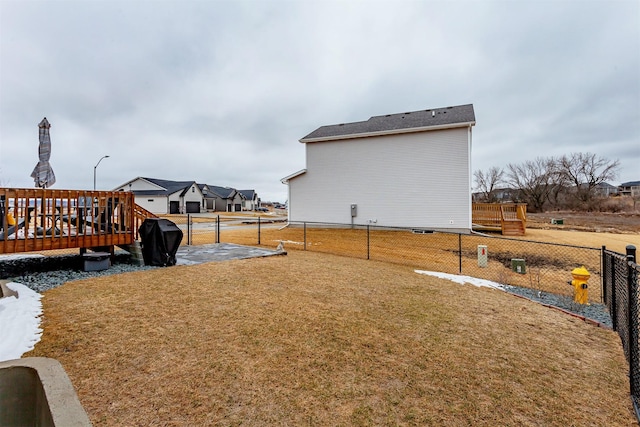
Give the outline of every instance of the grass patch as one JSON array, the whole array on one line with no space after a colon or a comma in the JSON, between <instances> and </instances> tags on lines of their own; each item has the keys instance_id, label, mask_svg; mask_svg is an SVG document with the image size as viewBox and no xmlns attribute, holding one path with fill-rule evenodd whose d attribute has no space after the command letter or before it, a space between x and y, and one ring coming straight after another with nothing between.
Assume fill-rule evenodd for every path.
<instances>
[{"instance_id":1,"label":"grass patch","mask_svg":"<svg viewBox=\"0 0 640 427\"><path fill-rule=\"evenodd\" d=\"M73 282L44 293L43 339L29 355L58 358L66 370L95 426L137 425L505 425L630 425L635 422L630 406L626 363L617 335L561 313L498 291L464 286L417 274L407 266L323 254L293 251L287 256L173 267Z\"/></svg>"},{"instance_id":2,"label":"grass patch","mask_svg":"<svg viewBox=\"0 0 640 427\"><path fill-rule=\"evenodd\" d=\"M304 250L353 257L401 264L423 269L455 274L460 274L460 262L463 274L521 287L531 287L546 292L569 296L573 296L573 288L566 284L571 278L571 270L583 265L592 273L589 290L589 301L602 302L600 271L601 267L599 250L572 248L551 245L547 242L565 243L559 239L544 242L513 239L496 239L475 235L460 235L448 233L415 234L407 230L372 229L367 242L367 231L363 228L308 228L304 230L300 227L264 227L261 231L261 246L273 248L282 240L287 250ZM221 234L221 242L249 245L257 245L257 229L225 229ZM488 245L489 260L487 268L478 268L477 248L479 244ZM527 264L526 274L519 274L511 271L511 258L524 258ZM215 234L211 232L194 233L194 244L215 243ZM457 256L462 242L462 259Z\"/></svg>"}]
</instances>

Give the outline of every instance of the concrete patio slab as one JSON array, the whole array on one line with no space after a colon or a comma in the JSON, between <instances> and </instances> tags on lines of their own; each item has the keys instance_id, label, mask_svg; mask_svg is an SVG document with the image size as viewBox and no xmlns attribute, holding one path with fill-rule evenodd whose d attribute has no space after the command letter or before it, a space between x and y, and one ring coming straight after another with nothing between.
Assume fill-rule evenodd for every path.
<instances>
[{"instance_id":1,"label":"concrete patio slab","mask_svg":"<svg viewBox=\"0 0 640 427\"><path fill-rule=\"evenodd\" d=\"M286 255L286 251L280 251L241 245L226 243L213 244L192 246L181 246L176 253L176 265L193 265L207 262L260 257L265 257L277 255Z\"/></svg>"}]
</instances>

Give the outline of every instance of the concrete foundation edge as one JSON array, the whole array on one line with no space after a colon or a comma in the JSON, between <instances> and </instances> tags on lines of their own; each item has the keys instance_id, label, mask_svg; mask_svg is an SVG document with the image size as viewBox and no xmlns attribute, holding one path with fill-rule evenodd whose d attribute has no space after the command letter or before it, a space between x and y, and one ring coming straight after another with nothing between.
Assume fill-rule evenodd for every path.
<instances>
[{"instance_id":1,"label":"concrete foundation edge","mask_svg":"<svg viewBox=\"0 0 640 427\"><path fill-rule=\"evenodd\" d=\"M0 370L9 369L31 369L35 371L41 386L45 401L37 404L41 406L47 405L51 415L52 425L60 427L84 427L92 425L78 398L74 388L62 365L56 359L38 357L24 358L0 362ZM15 388L10 384L4 384L0 388L8 392ZM8 397L0 395L0 399L4 400ZM41 408L31 408L31 410L41 410ZM16 384L15 389L19 388L20 384ZM7 402L0 402L1 406ZM37 389L32 392L37 393Z\"/></svg>"}]
</instances>

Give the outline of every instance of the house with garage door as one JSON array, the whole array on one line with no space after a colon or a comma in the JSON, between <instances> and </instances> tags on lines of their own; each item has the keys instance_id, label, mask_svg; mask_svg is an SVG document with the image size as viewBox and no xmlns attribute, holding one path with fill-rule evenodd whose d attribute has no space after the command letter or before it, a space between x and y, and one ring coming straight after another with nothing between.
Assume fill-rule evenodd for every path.
<instances>
[{"instance_id":1,"label":"house with garage door","mask_svg":"<svg viewBox=\"0 0 640 427\"><path fill-rule=\"evenodd\" d=\"M257 194L255 190L238 190L244 199L242 202L242 211L253 211L260 206L260 199Z\"/></svg>"},{"instance_id":2,"label":"house with garage door","mask_svg":"<svg viewBox=\"0 0 640 427\"><path fill-rule=\"evenodd\" d=\"M206 209L207 211L228 212L240 212L244 210L254 210L252 209L245 209L246 197L242 192L230 187L224 187L206 184L198 184L204 196Z\"/></svg>"},{"instance_id":3,"label":"house with garage door","mask_svg":"<svg viewBox=\"0 0 640 427\"><path fill-rule=\"evenodd\" d=\"M471 229L471 161L472 127L476 124L473 104L462 105L375 116L363 121L321 126L298 141L305 144L306 160L305 168L282 179L283 184L288 185L289 222L316 222L413 228L467 232Z\"/></svg>"},{"instance_id":4,"label":"house with garage door","mask_svg":"<svg viewBox=\"0 0 640 427\"><path fill-rule=\"evenodd\" d=\"M138 177L115 188L114 191L130 191L134 193L135 203L155 214L173 214L198 213L204 210L204 197L198 185L195 181L174 181L152 178L142 177Z\"/></svg>"}]
</instances>

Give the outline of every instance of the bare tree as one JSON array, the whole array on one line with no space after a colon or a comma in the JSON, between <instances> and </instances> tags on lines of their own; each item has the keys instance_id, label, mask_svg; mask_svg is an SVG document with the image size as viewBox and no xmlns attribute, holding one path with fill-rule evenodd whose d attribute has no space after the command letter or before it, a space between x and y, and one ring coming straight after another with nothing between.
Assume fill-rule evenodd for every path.
<instances>
[{"instance_id":1,"label":"bare tree","mask_svg":"<svg viewBox=\"0 0 640 427\"><path fill-rule=\"evenodd\" d=\"M532 212L538 212L543 211L545 204L549 201L549 197L556 183L555 176L555 163L553 159L539 157L534 160L530 160L520 164L508 164L506 174L506 181L510 187L518 191L520 200L528 204L528 210Z\"/></svg>"},{"instance_id":2,"label":"bare tree","mask_svg":"<svg viewBox=\"0 0 640 427\"><path fill-rule=\"evenodd\" d=\"M570 194L580 208L591 210L595 208L598 201L597 187L601 184L616 178L620 165L618 160L611 161L592 153L572 153L569 155L564 155L556 161L558 170L564 180L572 184L572 188Z\"/></svg>"},{"instance_id":3,"label":"bare tree","mask_svg":"<svg viewBox=\"0 0 640 427\"><path fill-rule=\"evenodd\" d=\"M486 202L492 203L496 202L496 197L494 191L497 185L503 183L504 170L495 166L484 172L481 170L477 170L473 173L475 181L475 189L481 193L482 193L482 199Z\"/></svg>"},{"instance_id":4,"label":"bare tree","mask_svg":"<svg viewBox=\"0 0 640 427\"><path fill-rule=\"evenodd\" d=\"M561 171L559 167L559 159L552 158L550 160L550 165L551 181L554 183L548 196L550 207L555 208L563 208L566 204L567 194L567 190L570 186L570 184L566 177Z\"/></svg>"}]
</instances>

